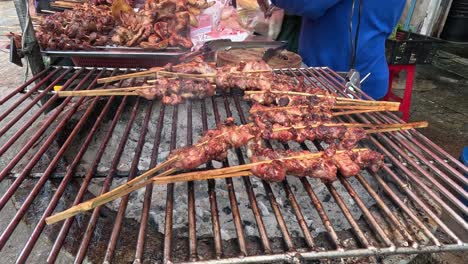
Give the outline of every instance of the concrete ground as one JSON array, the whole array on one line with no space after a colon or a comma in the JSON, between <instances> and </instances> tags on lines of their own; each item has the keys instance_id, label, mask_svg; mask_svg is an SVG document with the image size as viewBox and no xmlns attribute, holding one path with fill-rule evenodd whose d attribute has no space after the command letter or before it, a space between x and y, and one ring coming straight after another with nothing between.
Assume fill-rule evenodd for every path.
<instances>
[{"instance_id":1,"label":"concrete ground","mask_svg":"<svg viewBox=\"0 0 468 264\"><path fill-rule=\"evenodd\" d=\"M410 121L418 121L425 120L429 122L429 127L419 130L425 135L453 156L458 158L464 146L468 146L468 78L464 78L460 76L430 65L418 65L416 68L416 79L414 83ZM397 89L394 93L402 95L404 84L406 78L405 74L401 74L399 79L395 80L394 85Z\"/></svg>"},{"instance_id":2,"label":"concrete ground","mask_svg":"<svg viewBox=\"0 0 468 264\"><path fill-rule=\"evenodd\" d=\"M468 145L468 79L463 78L432 66L418 66L417 70L411 115L411 121L426 120L430 122L430 127L420 131L454 156L458 157L463 146ZM8 62L9 54L3 47L9 42L3 35L11 31L18 31L19 27L13 3L12 1L0 1L0 50L0 97L4 96L24 81L24 70ZM0 254L0 263L14 263L25 242L31 233L33 228L21 222L7 246ZM466 253L445 253L443 254L432 254L418 256L413 262L418 264L427 263L466 263ZM29 263L43 263L52 244L45 239L40 239L35 249L35 254L30 257ZM17 208L10 201L0 214L0 231L4 230ZM70 256L62 254L58 263L72 263ZM4 192L8 186L6 180L0 184L0 193ZM404 74L395 85L401 87L404 80ZM1 111L6 106L0 106Z\"/></svg>"}]
</instances>

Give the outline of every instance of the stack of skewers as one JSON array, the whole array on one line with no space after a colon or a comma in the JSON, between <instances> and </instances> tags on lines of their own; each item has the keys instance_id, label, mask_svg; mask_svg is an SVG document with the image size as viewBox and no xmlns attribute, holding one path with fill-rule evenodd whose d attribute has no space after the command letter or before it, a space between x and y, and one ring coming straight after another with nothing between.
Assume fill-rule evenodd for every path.
<instances>
[{"instance_id":1,"label":"stack of skewers","mask_svg":"<svg viewBox=\"0 0 468 264\"><path fill-rule=\"evenodd\" d=\"M356 148L359 141L366 138L367 134L426 127L428 122L419 122L403 124L379 124L337 123L333 121L334 116L375 111L397 111L400 103L369 101L337 97L318 88L311 88L302 81L285 75L274 74L267 64L255 61L233 66L217 67L199 60L187 64L171 65L161 68L155 68L148 71L100 79L100 83L111 82L128 78L143 77L156 77L134 87L87 91L59 92L59 96L104 96L127 95L142 96L150 100L161 99L162 103L173 105L194 98L204 98L215 95L217 89L225 90L235 88L244 90L244 98L252 103L250 114L251 123L236 126L231 117L215 129L207 131L195 145L178 149L172 152L165 162L109 192L50 217L46 221L50 224L91 209L128 194L149 184L164 184L185 181L203 180L254 175L268 181L283 181L287 175L318 178L326 182L336 181L338 172L345 177L355 176L363 169L378 171L383 165L384 155L366 148ZM244 147L251 163L233 167L171 175L176 172L192 170L212 160L222 161L226 158L229 150ZM308 151L274 150L264 146L264 140L276 140L281 142L313 140L326 143L327 147L324 151L312 153Z\"/></svg>"}]
</instances>

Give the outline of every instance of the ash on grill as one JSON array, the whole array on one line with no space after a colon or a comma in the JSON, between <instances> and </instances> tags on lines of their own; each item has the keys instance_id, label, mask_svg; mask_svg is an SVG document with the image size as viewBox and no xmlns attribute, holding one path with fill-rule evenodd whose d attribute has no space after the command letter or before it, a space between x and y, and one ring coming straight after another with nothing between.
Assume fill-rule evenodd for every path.
<instances>
[{"instance_id":1,"label":"ash on grill","mask_svg":"<svg viewBox=\"0 0 468 264\"><path fill-rule=\"evenodd\" d=\"M208 236L212 235L211 215L207 193L208 187L206 182L197 182L195 187L197 226L197 236ZM350 226L333 200L324 184L316 179L311 179L312 185L337 231L348 230ZM221 230L223 239L231 239L236 237L235 227L232 223L231 207L225 181L217 181L217 199L221 223L226 223L221 226ZM277 226L276 219L261 181L252 176L253 189L256 194L259 205L269 236L274 237L281 237L281 233ZM258 236L256 222L251 210L247 193L241 179L233 179L246 235L251 236ZM174 228L183 230L181 234L187 236L186 226L188 221L187 206L187 184L177 184L174 193L175 200L174 213ZM134 150L141 132L144 115L142 108L138 114L130 133L125 149L118 166L118 171L127 172L133 159ZM109 170L114 155L125 129L131 111L128 109L116 127L97 170L103 173ZM164 224L166 196L166 186L156 185L153 190L152 205L150 216L155 227L159 232L164 233ZM149 124L145 147L140 158L138 169L144 171L149 169L150 157L152 150L150 142L154 142L157 126L157 121L161 105L157 102L152 114L152 118ZM293 234L298 234L302 231L299 226L295 224L296 220L283 189L280 184L272 184L280 209L292 213L285 216L285 221L292 224L288 226ZM158 157L158 163L163 162L169 154L172 114L172 107L166 107L162 135L162 140ZM130 195L130 201L125 215L140 222L141 209L145 190L141 189ZM186 146L187 104L181 104L178 110L177 141L177 147ZM320 218L313 206L304 206L303 212L310 230L315 236L324 231ZM201 102L194 101L192 107L192 118L194 143L203 132L201 110ZM290 184L300 204L310 204L310 199L299 180L291 178ZM107 129L102 129L96 136L96 141L91 145L91 149L83 158L85 162L80 165L84 168L88 168L94 158L96 149L92 146L99 147L99 140L104 137ZM361 216L360 210L341 185L335 185L342 194L345 201L356 219ZM206 100L208 121L211 129L215 127L214 115L211 100ZM95 195L99 194L104 179L93 179L92 184L89 189ZM215 99L222 120L227 117L225 112L222 97ZM228 156L229 164L234 165L239 164L236 154L230 150ZM362 198L368 208L375 203L371 197L364 194ZM126 178L114 179L111 190L126 182ZM120 203L118 199L106 205L111 209L118 210ZM235 105L231 98L230 107L234 116L239 120ZM357 193L366 193L360 184L354 184ZM248 105L243 102L243 109L249 109ZM292 146L299 150L297 144L291 143ZM221 163L217 162L217 167L221 167ZM247 110L244 115L249 115ZM276 147L282 147L278 143ZM349 180L353 183L354 179Z\"/></svg>"}]
</instances>

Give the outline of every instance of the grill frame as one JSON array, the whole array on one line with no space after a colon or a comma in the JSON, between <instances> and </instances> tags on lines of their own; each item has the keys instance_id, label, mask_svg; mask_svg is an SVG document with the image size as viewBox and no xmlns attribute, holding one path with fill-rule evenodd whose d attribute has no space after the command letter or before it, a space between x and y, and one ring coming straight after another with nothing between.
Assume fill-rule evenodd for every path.
<instances>
[{"instance_id":1,"label":"grill frame","mask_svg":"<svg viewBox=\"0 0 468 264\"><path fill-rule=\"evenodd\" d=\"M464 250L468 250L468 245L432 210L430 205L409 188L403 177L429 196L442 208L466 231L468 224L462 217L468 214L466 207L452 192L467 197L460 183L468 184L462 173L468 173L467 168L416 130L402 132L393 132L370 136L371 145L390 159L393 168L385 166L382 171L371 176L386 193L386 200L381 199L365 177L360 174L356 178L374 199L391 224L408 242L406 246L397 246L362 202L346 178L339 177L339 183L343 185L361 210L369 229L363 231L349 211L340 194L332 184L325 185L352 227L355 239L363 248L347 249L336 232L307 179L300 179L320 217L335 250L321 251L317 248L305 222L301 209L287 180L281 184L286 193L305 241L306 248L297 248L279 207L274 192L269 183L262 182L284 240L284 252L280 253L273 249L260 213L250 178L242 178L257 225L260 242L263 252L259 255L250 255L237 202L236 192L232 179L225 179L232 211L232 215L237 237L238 257L225 257L224 252L216 195L216 181L207 181L213 229L213 259L200 259L196 231L194 182L186 183L188 195L188 262L227 263L240 263L282 261L293 263L306 259L335 258ZM146 107L143 131L140 135L128 175L129 179L138 174L138 162L145 139L146 130L154 108L154 102L145 103L140 97L133 102L126 95L120 102L114 97L107 98L106 103L73 161L65 172L61 172L61 183L18 257L18 263L25 263L45 227L44 219L53 212L67 185L72 178L75 169L114 101L120 104L112 120L111 127L101 145L93 163L85 175L79 192L75 197L74 205L82 199L101 159L102 155L126 104L133 104L131 115L110 169L105 176L102 192L108 191L113 180L119 173L117 166L127 141L132 123L139 108ZM74 102L70 98L63 101L51 115L43 117L45 122L15 157L0 173L0 182L11 175L11 171L21 159L47 130L63 109L65 115L58 126L49 134L46 141L0 199L0 212L18 189L23 181L31 176L31 171L67 123L83 103L91 102L49 166L37 180L33 190L0 236L0 248L4 246L43 186L54 173L57 164L100 100L99 98L81 98ZM48 94L56 84L67 80L61 89L82 89L91 80L86 89L96 88L96 79L108 72L113 75L140 69L115 69L54 66L38 74L0 101L0 106L17 96L35 81L40 80L0 116L0 123L25 103L29 96L36 94L35 98L0 131L0 138L29 112L37 101ZM357 93L369 98L359 90L355 92L344 87L344 78L327 68L303 68L299 69L279 69L278 72L302 78L317 84L338 95L358 97ZM234 110L238 113L241 123L246 123L247 119L243 112L239 95L235 93L229 95L225 94L205 100L201 104L203 130L210 128L205 101L211 100L216 124L222 122L216 100L222 100L226 116L233 116L229 99L234 100ZM162 263L173 262L173 232L174 184L169 184L166 196L164 245L162 249ZM156 166L158 158L165 113L172 110L170 149L174 149L176 145L178 107L161 106L159 110L157 129L151 157L150 167ZM383 179L382 173L396 182L401 192L406 194L426 215L435 221L439 230L452 239L452 243L445 243L435 236L417 215ZM145 191L134 261L138 263L145 261L145 244L153 186L148 186ZM107 262L113 262L128 198L123 198L103 259ZM28 128L33 123L58 99L55 93L0 149L0 157L10 149ZM352 115L341 120L352 122L397 123L404 122L394 114L386 112ZM100 208L96 208L93 212L75 259L80 264L89 252L89 248L99 216ZM62 226L47 261L53 262L59 254L74 219L70 218ZM410 217L432 243L422 245L401 221L401 215ZM193 143L192 124L192 100L187 103L187 145ZM386 246L374 246L365 235L370 231ZM389 200L404 212L397 215L390 211ZM238 148L236 154L240 164L245 163L242 153ZM411 166L413 170L404 165L397 155ZM39 88L47 83L48 87L38 93ZM418 161L427 165L431 172L422 167ZM224 161L223 166L235 165ZM117 86L125 86L122 80ZM396 169L407 175L401 176ZM76 80L80 82L76 85L71 84ZM429 187L426 180L435 186ZM210 162L206 168L214 167ZM442 194L448 203L438 195Z\"/></svg>"}]
</instances>

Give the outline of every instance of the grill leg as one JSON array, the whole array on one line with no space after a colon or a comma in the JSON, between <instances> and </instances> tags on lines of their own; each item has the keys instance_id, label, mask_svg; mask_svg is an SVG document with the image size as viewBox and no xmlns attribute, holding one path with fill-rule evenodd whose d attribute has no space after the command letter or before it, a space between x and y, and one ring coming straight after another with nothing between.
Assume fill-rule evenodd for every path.
<instances>
[{"instance_id":1,"label":"grill leg","mask_svg":"<svg viewBox=\"0 0 468 264\"><path fill-rule=\"evenodd\" d=\"M24 41L27 50L23 51L29 63L30 68L34 76L35 75L42 71L45 67L43 62L42 57L38 43L35 37L35 32L33 28L31 18L27 19L28 15L26 1L20 0L14 0L14 2L20 24L22 31L26 34L23 34ZM26 26L27 28L26 33L25 30ZM21 47L24 49L25 47Z\"/></svg>"}]
</instances>

